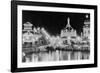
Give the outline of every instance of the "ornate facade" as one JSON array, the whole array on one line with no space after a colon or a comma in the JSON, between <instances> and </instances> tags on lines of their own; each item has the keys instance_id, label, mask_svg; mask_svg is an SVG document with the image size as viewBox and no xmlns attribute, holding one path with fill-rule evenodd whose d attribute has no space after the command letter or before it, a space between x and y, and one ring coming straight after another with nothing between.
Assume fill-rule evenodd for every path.
<instances>
[{"instance_id":1,"label":"ornate facade","mask_svg":"<svg viewBox=\"0 0 100 73\"><path fill-rule=\"evenodd\" d=\"M65 38L70 37L76 37L77 35L76 30L73 29L70 24L70 18L68 18L67 21L68 22L66 26L62 31L61 29L61 35L59 36L63 37L67 37Z\"/></svg>"},{"instance_id":2,"label":"ornate facade","mask_svg":"<svg viewBox=\"0 0 100 73\"><path fill-rule=\"evenodd\" d=\"M42 44L46 43L46 41L50 40L51 37L50 36L44 28L36 27L38 28L34 27L32 29L33 24L29 23L31 22L27 22L24 24L23 33L23 45L25 42L29 43L36 44L36 42L39 44L41 43ZM37 42L37 41L38 41L39 42Z\"/></svg>"},{"instance_id":3,"label":"ornate facade","mask_svg":"<svg viewBox=\"0 0 100 73\"><path fill-rule=\"evenodd\" d=\"M27 22L23 24L24 26L23 32L24 31L32 31L32 27L33 25L29 22Z\"/></svg>"},{"instance_id":4,"label":"ornate facade","mask_svg":"<svg viewBox=\"0 0 100 73\"><path fill-rule=\"evenodd\" d=\"M33 38L33 34L31 33L32 29L32 25L33 26L30 22L27 22L23 24L24 26L22 33L23 35L22 34L23 39L22 40L24 45L25 42L30 43L32 42Z\"/></svg>"},{"instance_id":5,"label":"ornate facade","mask_svg":"<svg viewBox=\"0 0 100 73\"><path fill-rule=\"evenodd\" d=\"M86 15L86 20L84 21L83 32L81 35L81 36L89 39L90 35L90 20L88 19L88 15Z\"/></svg>"}]
</instances>

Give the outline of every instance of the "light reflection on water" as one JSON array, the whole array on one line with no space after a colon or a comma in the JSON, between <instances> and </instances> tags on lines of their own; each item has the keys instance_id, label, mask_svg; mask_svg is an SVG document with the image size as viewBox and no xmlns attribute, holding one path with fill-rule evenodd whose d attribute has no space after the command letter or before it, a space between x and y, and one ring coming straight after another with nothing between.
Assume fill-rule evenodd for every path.
<instances>
[{"instance_id":1,"label":"light reflection on water","mask_svg":"<svg viewBox=\"0 0 100 73\"><path fill-rule=\"evenodd\" d=\"M34 53L28 54L23 58L23 62L36 62L49 61L57 61L70 60L80 60L89 59L89 57L90 53L88 52L74 51L61 51L55 50L57 51L42 52Z\"/></svg>"}]
</instances>

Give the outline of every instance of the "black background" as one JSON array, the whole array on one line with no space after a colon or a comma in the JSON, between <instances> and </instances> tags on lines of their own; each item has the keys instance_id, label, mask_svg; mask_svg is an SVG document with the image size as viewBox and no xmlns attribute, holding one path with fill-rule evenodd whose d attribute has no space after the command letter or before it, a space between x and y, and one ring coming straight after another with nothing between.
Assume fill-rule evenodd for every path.
<instances>
[{"instance_id":1,"label":"black background","mask_svg":"<svg viewBox=\"0 0 100 73\"><path fill-rule=\"evenodd\" d=\"M71 13L65 12L67 13L61 12L49 12L45 11L47 12L41 11L31 11L23 10L22 13L22 24L26 23L24 22L29 22L33 24L33 28L34 26L37 27L44 27L51 35L55 35L60 34L61 30L65 28L67 24L67 19L69 16L70 20L70 25L76 30L78 35L81 35L79 34L83 31L82 30L84 24L84 20L86 20L86 14L88 14L89 16L88 20L89 19L90 19L90 14L86 13Z\"/></svg>"}]
</instances>

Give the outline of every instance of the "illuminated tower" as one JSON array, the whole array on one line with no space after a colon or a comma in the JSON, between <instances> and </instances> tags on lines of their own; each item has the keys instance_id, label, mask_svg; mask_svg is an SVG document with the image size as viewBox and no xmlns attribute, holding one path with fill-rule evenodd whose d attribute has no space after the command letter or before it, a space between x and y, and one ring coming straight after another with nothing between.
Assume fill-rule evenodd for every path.
<instances>
[{"instance_id":1,"label":"illuminated tower","mask_svg":"<svg viewBox=\"0 0 100 73\"><path fill-rule=\"evenodd\" d=\"M76 32L77 31L73 29L70 24L70 18L67 19L67 24L65 28L62 30L61 31L61 37L72 37L77 35Z\"/></svg>"},{"instance_id":2,"label":"illuminated tower","mask_svg":"<svg viewBox=\"0 0 100 73\"><path fill-rule=\"evenodd\" d=\"M84 21L83 32L83 37L88 38L89 40L90 32L90 22L89 17L90 16L86 15L86 20Z\"/></svg>"},{"instance_id":3,"label":"illuminated tower","mask_svg":"<svg viewBox=\"0 0 100 73\"><path fill-rule=\"evenodd\" d=\"M33 26L30 22L26 22L25 24L24 22L24 27L23 31L32 31L32 26Z\"/></svg>"},{"instance_id":4,"label":"illuminated tower","mask_svg":"<svg viewBox=\"0 0 100 73\"><path fill-rule=\"evenodd\" d=\"M31 33L32 29L32 24L29 22L27 22L22 25L24 25L23 32L24 32L22 36L23 36L23 45L26 41L26 43L30 43L34 40L32 40L33 38L33 34Z\"/></svg>"}]
</instances>

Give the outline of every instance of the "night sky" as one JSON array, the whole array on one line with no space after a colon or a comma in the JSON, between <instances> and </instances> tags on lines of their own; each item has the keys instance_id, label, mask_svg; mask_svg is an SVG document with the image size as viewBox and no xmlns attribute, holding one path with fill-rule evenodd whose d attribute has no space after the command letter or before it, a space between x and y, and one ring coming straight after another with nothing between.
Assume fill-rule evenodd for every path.
<instances>
[{"instance_id":1,"label":"night sky","mask_svg":"<svg viewBox=\"0 0 100 73\"><path fill-rule=\"evenodd\" d=\"M78 35L80 35L81 31L82 33L82 28L84 24L84 20L86 20L85 14L86 15L85 13L69 13L65 12L67 13L59 12L51 12L37 11L24 11L23 9L22 14L22 24L26 23L24 22L29 22L33 24L33 26L38 27L43 27L52 35L59 35L62 29L64 29L67 24L67 20L68 16L70 19L70 23L72 27L76 30ZM90 16L89 13L88 15ZM90 19L89 17L88 19Z\"/></svg>"}]
</instances>

